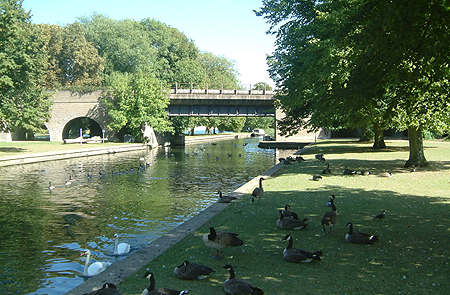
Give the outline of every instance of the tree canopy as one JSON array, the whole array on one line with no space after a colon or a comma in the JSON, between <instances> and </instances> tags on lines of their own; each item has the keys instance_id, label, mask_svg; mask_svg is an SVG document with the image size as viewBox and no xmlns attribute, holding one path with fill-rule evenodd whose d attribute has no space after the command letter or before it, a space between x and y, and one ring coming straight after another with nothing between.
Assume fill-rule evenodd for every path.
<instances>
[{"instance_id":1,"label":"tree canopy","mask_svg":"<svg viewBox=\"0 0 450 295\"><path fill-rule=\"evenodd\" d=\"M291 132L306 126L311 128L326 127L335 128L372 126L377 138L386 127L394 127L400 130L407 128L410 139L410 158L406 165L426 165L423 153L421 129L433 126L443 126L442 122L448 122L449 112L448 22L450 12L443 1L431 1L421 0L412 2L404 0L392 1L358 0L354 1L332 0L321 1L307 0L265 0L257 15L264 17L271 26L268 32L277 36L275 53L268 59L270 73L280 89L279 101L287 116L282 125L285 132Z\"/></svg>"},{"instance_id":2,"label":"tree canopy","mask_svg":"<svg viewBox=\"0 0 450 295\"><path fill-rule=\"evenodd\" d=\"M47 66L45 56L41 49L43 45L42 42L34 37L34 29L30 21L30 15L22 7L22 1L12 0L1 0L0 5L0 124L0 130L9 131L15 128L22 128L28 130L36 130L41 128L49 117L48 113L50 105L47 94L42 86L42 78Z\"/></svg>"}]
</instances>

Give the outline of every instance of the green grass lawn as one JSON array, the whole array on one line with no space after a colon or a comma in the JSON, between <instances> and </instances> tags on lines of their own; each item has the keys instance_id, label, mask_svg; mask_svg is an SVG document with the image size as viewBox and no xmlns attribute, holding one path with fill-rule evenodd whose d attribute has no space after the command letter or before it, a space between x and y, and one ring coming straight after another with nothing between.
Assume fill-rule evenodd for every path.
<instances>
[{"instance_id":1,"label":"green grass lawn","mask_svg":"<svg viewBox=\"0 0 450 295\"><path fill-rule=\"evenodd\" d=\"M66 144L59 142L37 141L16 141L12 142L0 142L0 158L10 156L33 153L70 150L85 148L91 148L113 146L127 144L129 143L112 143L96 144L92 143L88 144Z\"/></svg>"},{"instance_id":2,"label":"green grass lawn","mask_svg":"<svg viewBox=\"0 0 450 295\"><path fill-rule=\"evenodd\" d=\"M306 162L288 165L264 183L265 194L253 204L248 197L234 203L199 229L120 284L121 294L140 294L147 283L143 276L147 267L155 273L157 287L166 287L191 290L191 294L223 294L222 285L229 275L223 267L226 263L234 264L237 277L250 281L270 294L450 294L450 268L449 261L450 237L450 143L426 141L425 146L426 157L431 162L429 167L412 172L401 167L408 158L407 141L387 141L389 148L383 151L372 151L369 144L344 141L323 141L312 147L307 148L303 154ZM322 261L310 264L286 263L282 257L282 252L287 243L280 240L290 231L278 230L275 225L278 214L277 209L288 203L299 215L309 218L310 225L304 231L293 231L294 247L310 250L323 250ZM204 246L200 236L213 226L220 230L238 232L245 243L243 247L225 249L225 259L218 261L209 258L215 251ZM173 268L185 259L206 264L217 270L209 279L199 281L184 281L176 279L173 274ZM343 239L346 232L345 224L351 221L360 231L378 234L380 241L373 245L357 245L348 243ZM338 213L337 225L329 235L321 231L320 221L323 214L330 209L326 205L331 194L335 194ZM313 174L321 173L325 165L314 159L314 153L324 153L334 174L323 176L322 181L311 181ZM361 176L344 176L341 171L346 167L352 169L370 169L375 175ZM388 210L385 220L373 220L373 216L383 209ZM383 178L376 175L385 169L394 171L393 178Z\"/></svg>"}]
</instances>

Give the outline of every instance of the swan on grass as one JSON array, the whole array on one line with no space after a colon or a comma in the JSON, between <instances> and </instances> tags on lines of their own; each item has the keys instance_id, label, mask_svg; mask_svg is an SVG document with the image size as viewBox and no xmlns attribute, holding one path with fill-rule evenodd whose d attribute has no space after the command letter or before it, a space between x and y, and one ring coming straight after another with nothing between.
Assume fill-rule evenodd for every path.
<instances>
[{"instance_id":1,"label":"swan on grass","mask_svg":"<svg viewBox=\"0 0 450 295\"><path fill-rule=\"evenodd\" d=\"M126 243L119 243L118 239L119 235L118 234L114 234L115 239L114 250L114 255L124 255L129 253L130 251L130 244Z\"/></svg>"},{"instance_id":2,"label":"swan on grass","mask_svg":"<svg viewBox=\"0 0 450 295\"><path fill-rule=\"evenodd\" d=\"M80 256L82 256L87 255L86 259L83 272L83 276L89 277L94 276L104 271L107 267L111 265L111 263L109 262L95 262L91 264L89 264L91 255L91 251L87 249L84 253L83 251Z\"/></svg>"}]
</instances>

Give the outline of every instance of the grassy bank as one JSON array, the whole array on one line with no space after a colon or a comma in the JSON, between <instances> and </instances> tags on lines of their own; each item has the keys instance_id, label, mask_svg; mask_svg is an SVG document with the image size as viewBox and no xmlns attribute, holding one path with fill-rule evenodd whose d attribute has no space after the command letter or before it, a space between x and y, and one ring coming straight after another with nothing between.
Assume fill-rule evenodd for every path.
<instances>
[{"instance_id":1,"label":"grassy bank","mask_svg":"<svg viewBox=\"0 0 450 295\"><path fill-rule=\"evenodd\" d=\"M91 148L104 147L122 145L129 143L111 143L97 144L93 143L87 144L65 144L60 142L36 141L15 141L13 142L0 142L0 158L4 157L20 155L24 154L37 153L56 151L75 150L73 149Z\"/></svg>"},{"instance_id":2,"label":"grassy bank","mask_svg":"<svg viewBox=\"0 0 450 295\"><path fill-rule=\"evenodd\" d=\"M389 141L387 150L375 152L370 149L370 145L341 141L324 141L306 150L304 156L307 161L297 164L288 165L264 183L265 192L262 198L251 204L249 197L232 204L198 230L151 262L146 267L155 273L157 287L167 287L192 290L191 294L223 294L222 286L229 274L221 267L228 262L234 265L238 277L245 279L260 287L269 294L448 294L449 287L450 211L450 143L425 142L426 158L431 162L429 167L412 172L401 167L408 157L407 141ZM275 225L277 210L287 204L300 215L309 218L310 224L306 230L293 232L294 247L310 250L323 250L322 261L310 264L294 264L283 261L282 252L287 243L280 240L290 231L278 230ZM245 243L243 247L225 249L225 259L218 261L209 258L215 250L204 247L200 237L211 225L221 230L238 232ZM175 278L172 273L174 267L185 259L206 264L214 268L216 272L211 278L201 281L182 281ZM348 243L343 239L346 232L345 223L352 221L357 229L379 235L380 241L373 245L357 245ZM331 234L322 233L320 223L321 216L329 209L326 204L331 194L335 194L338 213L337 225ZM147 283L143 276L145 272L145 267L119 285L122 294L140 294ZM314 159L314 153L323 152L333 172L319 181L312 181L312 175L322 172L324 164ZM375 175L364 176L344 176L341 171L346 167L352 169L370 169ZM388 210L385 220L373 220L373 216L383 209ZM376 176L386 169L393 171L393 177L385 178Z\"/></svg>"}]
</instances>

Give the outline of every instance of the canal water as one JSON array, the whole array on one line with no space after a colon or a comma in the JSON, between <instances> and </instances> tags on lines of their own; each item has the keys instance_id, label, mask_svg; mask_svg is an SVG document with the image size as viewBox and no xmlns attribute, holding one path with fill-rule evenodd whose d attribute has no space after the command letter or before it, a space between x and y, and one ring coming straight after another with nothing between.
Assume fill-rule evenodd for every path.
<instances>
[{"instance_id":1,"label":"canal water","mask_svg":"<svg viewBox=\"0 0 450 295\"><path fill-rule=\"evenodd\" d=\"M80 255L85 248L91 250L97 261L112 262L125 257L112 257L115 233L119 234L121 242L130 243L133 252L147 245L157 238L198 213L217 200L217 191L230 192L273 165L275 158L273 150L265 150L257 147L258 139L235 139L215 143L197 144L179 148L163 148L141 152L119 153L107 155L0 168L0 294L63 294L83 282L82 273L85 261ZM56 188L49 190L49 182Z\"/></svg>"}]
</instances>

